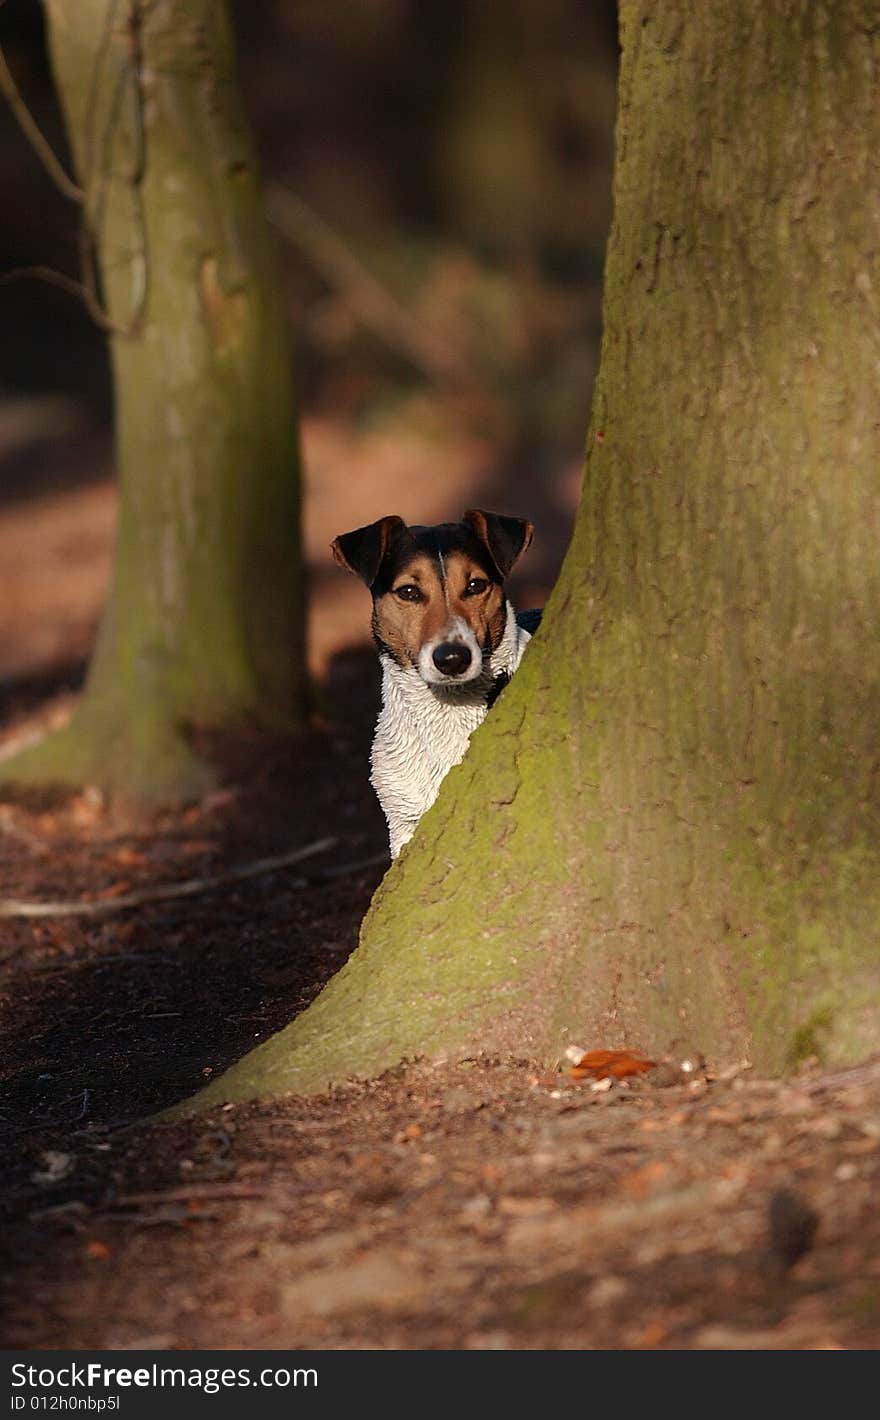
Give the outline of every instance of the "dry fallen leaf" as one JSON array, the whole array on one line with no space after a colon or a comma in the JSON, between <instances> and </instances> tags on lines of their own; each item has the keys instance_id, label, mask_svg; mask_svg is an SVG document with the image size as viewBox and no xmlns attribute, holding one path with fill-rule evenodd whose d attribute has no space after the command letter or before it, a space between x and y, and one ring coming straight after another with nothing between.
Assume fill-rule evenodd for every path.
<instances>
[{"instance_id":1,"label":"dry fallen leaf","mask_svg":"<svg viewBox=\"0 0 880 1420\"><path fill-rule=\"evenodd\" d=\"M641 1349L650 1349L660 1346L666 1339L669 1333L667 1325L660 1321L652 1321L645 1326L635 1342L636 1346Z\"/></svg>"},{"instance_id":2,"label":"dry fallen leaf","mask_svg":"<svg viewBox=\"0 0 880 1420\"><path fill-rule=\"evenodd\" d=\"M670 1166L667 1162L660 1160L652 1160L632 1170L621 1178L618 1183L618 1188L630 1195L637 1198L644 1198L653 1192L657 1186L663 1183L668 1177L670 1173Z\"/></svg>"},{"instance_id":3,"label":"dry fallen leaf","mask_svg":"<svg viewBox=\"0 0 880 1420\"><path fill-rule=\"evenodd\" d=\"M655 1067L655 1062L644 1057L625 1050L593 1050L585 1053L572 1063L572 1076L576 1081L587 1078L598 1080L609 1078L618 1080L642 1074Z\"/></svg>"},{"instance_id":4,"label":"dry fallen leaf","mask_svg":"<svg viewBox=\"0 0 880 1420\"><path fill-rule=\"evenodd\" d=\"M193 857L205 856L216 853L218 849L217 841L210 839L194 839L180 844L180 851L184 856Z\"/></svg>"},{"instance_id":5,"label":"dry fallen leaf","mask_svg":"<svg viewBox=\"0 0 880 1420\"><path fill-rule=\"evenodd\" d=\"M497 1212L516 1217L530 1217L550 1212L557 1209L558 1205L552 1197L543 1196L527 1197L512 1195L504 1195L498 1199Z\"/></svg>"},{"instance_id":6,"label":"dry fallen leaf","mask_svg":"<svg viewBox=\"0 0 880 1420\"><path fill-rule=\"evenodd\" d=\"M132 890L133 884L131 880L123 879L110 884L102 894L108 898L114 898L124 895Z\"/></svg>"},{"instance_id":7,"label":"dry fallen leaf","mask_svg":"<svg viewBox=\"0 0 880 1420\"><path fill-rule=\"evenodd\" d=\"M406 1126L395 1135L394 1142L400 1144L411 1142L420 1138L423 1131L421 1125L415 1121Z\"/></svg>"},{"instance_id":8,"label":"dry fallen leaf","mask_svg":"<svg viewBox=\"0 0 880 1420\"><path fill-rule=\"evenodd\" d=\"M85 828L95 825L104 813L104 798L100 790L92 785L70 801L69 808L70 819L75 826Z\"/></svg>"},{"instance_id":9,"label":"dry fallen leaf","mask_svg":"<svg viewBox=\"0 0 880 1420\"><path fill-rule=\"evenodd\" d=\"M113 860L119 865L126 867L133 866L143 866L149 862L148 856L142 851L129 846L123 846L117 850L112 856Z\"/></svg>"},{"instance_id":10,"label":"dry fallen leaf","mask_svg":"<svg viewBox=\"0 0 880 1420\"><path fill-rule=\"evenodd\" d=\"M534 1090L539 1089L555 1089L560 1082L561 1076L554 1072L547 1072L540 1074L532 1074L529 1078L529 1087Z\"/></svg>"}]
</instances>

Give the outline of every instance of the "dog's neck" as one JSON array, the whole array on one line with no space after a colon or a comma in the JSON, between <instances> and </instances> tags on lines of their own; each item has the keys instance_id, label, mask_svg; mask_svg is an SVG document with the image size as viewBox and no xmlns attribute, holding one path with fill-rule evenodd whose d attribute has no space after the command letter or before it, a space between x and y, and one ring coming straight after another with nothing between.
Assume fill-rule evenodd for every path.
<instances>
[{"instance_id":1,"label":"dog's neck","mask_svg":"<svg viewBox=\"0 0 880 1420\"><path fill-rule=\"evenodd\" d=\"M497 695L517 669L531 634L518 625L512 606L507 601L505 629L497 649L485 658L481 675L465 685L447 687L427 684L414 666L400 666L387 652L380 655L382 667L382 703L371 755L371 778L388 820L392 858L407 843L421 817L434 802L441 782L450 768L464 757L472 732L480 725Z\"/></svg>"}]
</instances>

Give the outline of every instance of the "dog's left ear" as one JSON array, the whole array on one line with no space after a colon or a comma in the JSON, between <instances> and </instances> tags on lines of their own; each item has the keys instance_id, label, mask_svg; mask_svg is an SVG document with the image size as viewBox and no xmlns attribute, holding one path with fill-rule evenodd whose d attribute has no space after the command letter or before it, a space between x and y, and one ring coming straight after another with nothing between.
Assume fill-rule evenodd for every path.
<instances>
[{"instance_id":1,"label":"dog's left ear","mask_svg":"<svg viewBox=\"0 0 880 1420\"><path fill-rule=\"evenodd\" d=\"M332 557L343 567L359 576L368 587L372 587L392 539L406 526L402 518L396 515L389 515L369 525L338 536L331 545Z\"/></svg>"},{"instance_id":2,"label":"dog's left ear","mask_svg":"<svg viewBox=\"0 0 880 1420\"><path fill-rule=\"evenodd\" d=\"M462 521L468 524L487 548L502 578L506 577L530 544L535 528L527 521L473 508L464 513Z\"/></svg>"}]
</instances>

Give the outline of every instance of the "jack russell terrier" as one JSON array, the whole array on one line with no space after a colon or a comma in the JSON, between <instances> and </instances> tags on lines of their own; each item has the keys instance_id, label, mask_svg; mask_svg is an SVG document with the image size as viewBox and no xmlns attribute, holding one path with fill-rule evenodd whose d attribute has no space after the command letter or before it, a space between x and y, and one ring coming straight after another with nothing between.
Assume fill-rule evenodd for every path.
<instances>
[{"instance_id":1,"label":"jack russell terrier","mask_svg":"<svg viewBox=\"0 0 880 1420\"><path fill-rule=\"evenodd\" d=\"M435 799L446 772L463 758L471 735L519 665L526 646L542 617L539 610L516 615L504 592L504 580L530 544L534 527L526 521L476 509L465 512L462 522L431 527L408 526L395 515L337 537L331 546L335 561L364 580L373 596L372 629L382 668L382 703L371 753L371 780L389 824L391 858L395 858Z\"/></svg>"}]
</instances>

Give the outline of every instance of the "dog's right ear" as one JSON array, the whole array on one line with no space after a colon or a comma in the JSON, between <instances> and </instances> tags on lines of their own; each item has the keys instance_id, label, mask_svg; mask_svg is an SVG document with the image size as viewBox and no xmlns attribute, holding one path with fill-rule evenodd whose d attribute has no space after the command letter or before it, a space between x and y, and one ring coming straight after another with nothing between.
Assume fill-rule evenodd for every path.
<instances>
[{"instance_id":1,"label":"dog's right ear","mask_svg":"<svg viewBox=\"0 0 880 1420\"><path fill-rule=\"evenodd\" d=\"M470 509L464 513L463 520L472 529L487 548L502 578L506 578L516 563L530 545L534 531L533 525L526 520L506 516L478 509Z\"/></svg>"},{"instance_id":2,"label":"dog's right ear","mask_svg":"<svg viewBox=\"0 0 880 1420\"><path fill-rule=\"evenodd\" d=\"M406 527L404 520L396 515L388 515L369 525L338 536L331 545L332 556L340 565L357 575L370 587L375 582L392 538Z\"/></svg>"}]
</instances>

